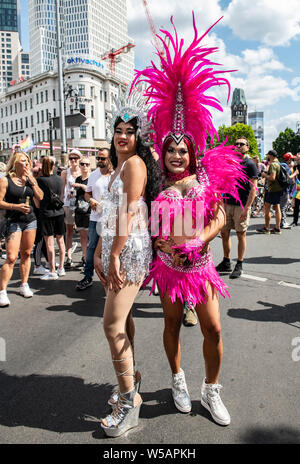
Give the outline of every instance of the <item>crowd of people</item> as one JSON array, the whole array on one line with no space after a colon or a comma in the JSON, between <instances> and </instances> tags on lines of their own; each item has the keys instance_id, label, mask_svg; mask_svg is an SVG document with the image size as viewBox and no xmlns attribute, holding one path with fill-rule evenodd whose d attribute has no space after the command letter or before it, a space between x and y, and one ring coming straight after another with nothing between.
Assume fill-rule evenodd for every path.
<instances>
[{"instance_id":1,"label":"crowd of people","mask_svg":"<svg viewBox=\"0 0 300 464\"><path fill-rule=\"evenodd\" d=\"M116 437L137 425L142 401L140 372L136 370L134 344L135 329L131 308L141 287L151 283L151 292L156 290L160 296L164 317L163 343L171 372L172 395L175 407L183 413L191 412L192 405L181 363L180 332L185 308L192 326L199 321L203 339L203 354L205 362L205 375L201 388L201 403L211 414L216 423L225 426L230 424L230 415L220 396L219 376L223 351L218 294L228 296L228 288L221 277L221 273L230 273L230 279L241 277L246 249L246 234L259 181L266 182L264 205L265 225L259 232L279 234L286 224L285 201L291 193L294 197L294 225L298 225L300 172L300 152L295 157L297 165L286 168L289 185L281 183L281 166L273 149L267 153L267 166L256 158L251 159L249 140L241 135L232 148L223 144L205 151L207 134L215 134L210 113L203 103L203 92L217 85L228 85L228 81L214 70L208 56L214 49L205 49L204 59L200 51L198 34L194 23L195 37L187 52L183 53L180 43L168 33L162 40L167 48L171 42L173 56L162 57L161 71L153 64L137 74L131 88L131 96L122 100L111 122L112 141L110 149L100 148L96 158L96 169L91 172L91 159L75 149L70 151L67 168L59 172L52 157L48 156L33 165L27 153L17 151L11 157L6 167L6 174L0 178L0 209L5 211L5 235L6 259L0 271L0 307L10 306L6 289L19 255L21 280L19 292L25 299L34 296L28 284L32 250L34 259L33 273L45 281L57 280L73 267L74 231L78 230L82 254L81 261L84 277L75 285L79 292L92 286L95 271L106 292L103 322L118 386L107 401L113 409L100 423L107 436ZM224 258L215 268L209 243L221 233ZM140 116L145 109L140 96L130 108L139 81L144 82L150 118ZM235 230L238 240L238 260L233 270L230 259L231 247L230 230ZM270 231L271 207L275 213L275 227ZM55 239L58 247L59 257L58 267L55 261ZM206 97L206 105L215 106L215 99ZM154 134L155 149L149 145ZM48 268L41 263L44 255ZM149 131L149 118L153 130Z\"/></svg>"}]
</instances>

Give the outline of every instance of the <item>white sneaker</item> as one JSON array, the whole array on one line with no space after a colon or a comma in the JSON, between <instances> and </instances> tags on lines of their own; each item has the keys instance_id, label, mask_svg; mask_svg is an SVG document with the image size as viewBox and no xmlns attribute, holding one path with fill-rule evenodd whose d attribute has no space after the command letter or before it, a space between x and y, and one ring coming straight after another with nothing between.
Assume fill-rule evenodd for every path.
<instances>
[{"instance_id":1,"label":"white sneaker","mask_svg":"<svg viewBox=\"0 0 300 464\"><path fill-rule=\"evenodd\" d=\"M58 274L55 272L51 273L53 272L48 272L48 273L44 275L39 279L47 281L50 280L57 280L58 278Z\"/></svg>"},{"instance_id":2,"label":"white sneaker","mask_svg":"<svg viewBox=\"0 0 300 464\"><path fill-rule=\"evenodd\" d=\"M213 418L218 424L226 426L230 424L230 416L227 410L220 397L219 393L222 387L220 384L206 384L204 379L202 384L201 391L201 403L211 414Z\"/></svg>"},{"instance_id":3,"label":"white sneaker","mask_svg":"<svg viewBox=\"0 0 300 464\"><path fill-rule=\"evenodd\" d=\"M35 266L33 272L34 275L43 275L49 272L49 270L47 269L42 265L38 266Z\"/></svg>"},{"instance_id":4,"label":"white sneaker","mask_svg":"<svg viewBox=\"0 0 300 464\"><path fill-rule=\"evenodd\" d=\"M19 294L26 298L29 298L33 296L33 292L30 289L28 283L23 283L25 284L21 284L21 286L19 288Z\"/></svg>"},{"instance_id":5,"label":"white sneaker","mask_svg":"<svg viewBox=\"0 0 300 464\"><path fill-rule=\"evenodd\" d=\"M56 272L57 272L57 274L59 277L67 275L66 274L65 269L63 268L58 268Z\"/></svg>"},{"instance_id":6,"label":"white sneaker","mask_svg":"<svg viewBox=\"0 0 300 464\"><path fill-rule=\"evenodd\" d=\"M172 394L175 405L178 410L184 413L187 413L191 411L191 402L187 388L184 372L182 368L178 374L172 374Z\"/></svg>"},{"instance_id":7,"label":"white sneaker","mask_svg":"<svg viewBox=\"0 0 300 464\"><path fill-rule=\"evenodd\" d=\"M2 307L9 306L10 304L10 300L8 299L7 292L6 290L2 290L1 292L0 290L0 307Z\"/></svg>"}]
</instances>

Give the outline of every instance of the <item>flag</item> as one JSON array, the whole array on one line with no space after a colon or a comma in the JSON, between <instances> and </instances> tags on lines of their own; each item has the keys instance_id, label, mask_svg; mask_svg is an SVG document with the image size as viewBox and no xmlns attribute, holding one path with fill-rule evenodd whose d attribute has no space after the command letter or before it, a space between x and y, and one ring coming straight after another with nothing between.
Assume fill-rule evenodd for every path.
<instances>
[{"instance_id":1,"label":"flag","mask_svg":"<svg viewBox=\"0 0 300 464\"><path fill-rule=\"evenodd\" d=\"M292 190L291 195L292 198L300 199L300 182L296 177L296 181Z\"/></svg>"},{"instance_id":2,"label":"flag","mask_svg":"<svg viewBox=\"0 0 300 464\"><path fill-rule=\"evenodd\" d=\"M34 147L35 146L31 136L29 134L29 136L25 138L26 139L20 141L19 146L20 144L20 149L25 152L32 150Z\"/></svg>"}]
</instances>

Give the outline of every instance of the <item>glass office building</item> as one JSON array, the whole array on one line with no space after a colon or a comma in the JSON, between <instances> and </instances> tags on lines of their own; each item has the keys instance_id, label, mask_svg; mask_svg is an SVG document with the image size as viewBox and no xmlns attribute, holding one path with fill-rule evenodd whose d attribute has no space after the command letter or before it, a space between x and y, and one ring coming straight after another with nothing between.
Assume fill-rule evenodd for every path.
<instances>
[{"instance_id":1,"label":"glass office building","mask_svg":"<svg viewBox=\"0 0 300 464\"><path fill-rule=\"evenodd\" d=\"M249 113L248 114L248 120L254 132L256 140L257 140L258 150L260 153L262 160L264 157L264 113L262 112L257 111Z\"/></svg>"},{"instance_id":2,"label":"glass office building","mask_svg":"<svg viewBox=\"0 0 300 464\"><path fill-rule=\"evenodd\" d=\"M118 50L133 41L128 37L127 10L126 0L60 0L60 12L62 47L62 53L65 67L73 59L74 61L87 60L101 62L103 55L112 49ZM56 19L55 0L29 0L30 58L31 76L55 69L57 65L56 60L57 53L56 34ZM114 76L127 83L132 80L134 67L134 49L127 53L123 53L117 56Z\"/></svg>"},{"instance_id":3,"label":"glass office building","mask_svg":"<svg viewBox=\"0 0 300 464\"><path fill-rule=\"evenodd\" d=\"M19 25L20 25L19 18L19 0L0 0L0 30L3 31L16 32L20 32Z\"/></svg>"}]
</instances>

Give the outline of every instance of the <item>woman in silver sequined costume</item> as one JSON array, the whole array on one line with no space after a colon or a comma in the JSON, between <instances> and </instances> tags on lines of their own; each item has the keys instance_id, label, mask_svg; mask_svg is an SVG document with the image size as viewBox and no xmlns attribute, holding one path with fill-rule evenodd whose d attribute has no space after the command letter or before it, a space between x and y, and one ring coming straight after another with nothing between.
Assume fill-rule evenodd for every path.
<instances>
[{"instance_id":1,"label":"woman in silver sequined costume","mask_svg":"<svg viewBox=\"0 0 300 464\"><path fill-rule=\"evenodd\" d=\"M148 231L148 212L147 207L158 193L160 186L160 170L149 149L141 145L141 138L137 135L138 125L137 117L127 122L118 117L115 124L115 130L111 150L115 172L112 176L106 197L103 202L100 238L94 257L95 269L102 283L105 287L107 295L104 311L104 330L109 344L118 382L119 390L112 395L109 402L113 407L113 412L100 422L107 436L115 437L121 435L129 429L137 425L140 407L143 402L137 390L137 381L134 369L134 357L133 348L134 326L131 314L131 308L142 283L149 270L149 266L152 260L152 245L150 235Z\"/></svg>"}]
</instances>

